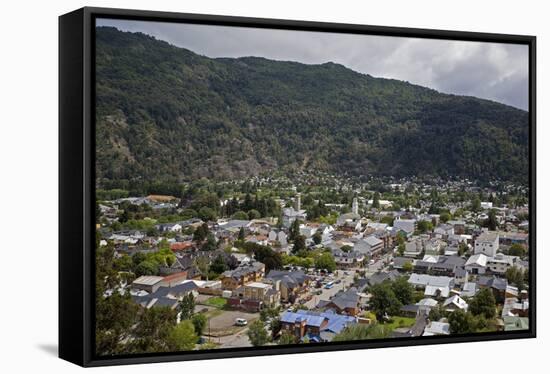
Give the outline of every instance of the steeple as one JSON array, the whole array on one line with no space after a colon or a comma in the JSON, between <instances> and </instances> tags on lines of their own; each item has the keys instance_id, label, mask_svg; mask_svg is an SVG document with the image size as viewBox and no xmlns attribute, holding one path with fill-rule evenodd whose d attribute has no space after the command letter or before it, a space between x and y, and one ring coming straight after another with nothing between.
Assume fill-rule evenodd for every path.
<instances>
[{"instance_id":1,"label":"steeple","mask_svg":"<svg viewBox=\"0 0 550 374\"><path fill-rule=\"evenodd\" d=\"M356 197L353 199L352 206L352 212L357 215L358 215L358 201Z\"/></svg>"},{"instance_id":2,"label":"steeple","mask_svg":"<svg viewBox=\"0 0 550 374\"><path fill-rule=\"evenodd\" d=\"M299 211L300 211L301 207L301 195L299 192L296 196L296 210Z\"/></svg>"}]
</instances>

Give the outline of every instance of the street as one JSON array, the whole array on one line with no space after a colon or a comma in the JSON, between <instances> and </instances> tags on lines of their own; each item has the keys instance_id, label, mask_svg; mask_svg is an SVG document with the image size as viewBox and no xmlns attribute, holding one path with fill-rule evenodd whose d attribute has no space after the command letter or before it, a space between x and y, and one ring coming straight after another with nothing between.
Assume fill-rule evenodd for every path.
<instances>
[{"instance_id":1,"label":"street","mask_svg":"<svg viewBox=\"0 0 550 374\"><path fill-rule=\"evenodd\" d=\"M335 273L334 281L334 286L329 289L324 288L324 286L321 288L314 288L314 282L312 282L311 286L307 293L303 296L307 297L307 295L313 295L312 299L303 304L309 309L313 309L319 301L324 300L328 300L332 297L338 292L349 288L353 284L355 271L354 269L345 270L337 270ZM319 290L322 291L321 295L315 295L314 293ZM337 279L341 281L340 283L336 283ZM348 272L348 275L344 274Z\"/></svg>"}]
</instances>

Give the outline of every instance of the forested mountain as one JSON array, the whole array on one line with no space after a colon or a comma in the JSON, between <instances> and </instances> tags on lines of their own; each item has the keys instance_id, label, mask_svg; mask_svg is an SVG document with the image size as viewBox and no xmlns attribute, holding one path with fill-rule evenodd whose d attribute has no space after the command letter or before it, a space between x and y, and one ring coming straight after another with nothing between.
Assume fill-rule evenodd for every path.
<instances>
[{"instance_id":1,"label":"forested mountain","mask_svg":"<svg viewBox=\"0 0 550 374\"><path fill-rule=\"evenodd\" d=\"M333 63L314 65L269 60L255 57L235 58L208 58L140 33L122 32L110 27L96 28L97 118L97 173L99 185L116 186L126 180L184 181L203 176L218 179L255 175L278 168L314 169L355 174L464 176L486 180L494 178L526 182L528 173L528 113L502 104L476 98L442 94L434 90L395 80L375 78Z\"/></svg>"}]
</instances>

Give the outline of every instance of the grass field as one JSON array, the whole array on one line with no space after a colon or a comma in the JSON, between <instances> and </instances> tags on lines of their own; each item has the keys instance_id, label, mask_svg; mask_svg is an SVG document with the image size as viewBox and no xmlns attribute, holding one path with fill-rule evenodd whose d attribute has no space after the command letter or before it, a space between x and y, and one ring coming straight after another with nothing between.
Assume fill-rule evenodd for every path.
<instances>
[{"instance_id":1,"label":"grass field","mask_svg":"<svg viewBox=\"0 0 550 374\"><path fill-rule=\"evenodd\" d=\"M391 317L391 322L385 323L384 325L390 329L392 331L396 329L397 328L410 327L414 325L415 323L415 318L407 317L406 317L395 316Z\"/></svg>"},{"instance_id":2,"label":"grass field","mask_svg":"<svg viewBox=\"0 0 550 374\"><path fill-rule=\"evenodd\" d=\"M227 302L228 301L224 298L220 297L212 297L205 301L206 306L207 305L212 306L218 308L224 308Z\"/></svg>"}]
</instances>

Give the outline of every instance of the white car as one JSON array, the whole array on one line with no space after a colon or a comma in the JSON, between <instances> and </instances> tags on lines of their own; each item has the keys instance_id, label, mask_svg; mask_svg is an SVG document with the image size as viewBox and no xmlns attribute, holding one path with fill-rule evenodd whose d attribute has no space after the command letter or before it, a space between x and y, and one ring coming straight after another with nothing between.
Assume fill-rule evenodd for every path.
<instances>
[{"instance_id":1,"label":"white car","mask_svg":"<svg viewBox=\"0 0 550 374\"><path fill-rule=\"evenodd\" d=\"M246 326L247 324L247 320L243 318L236 318L235 321L235 325L240 326Z\"/></svg>"}]
</instances>

